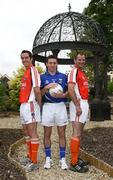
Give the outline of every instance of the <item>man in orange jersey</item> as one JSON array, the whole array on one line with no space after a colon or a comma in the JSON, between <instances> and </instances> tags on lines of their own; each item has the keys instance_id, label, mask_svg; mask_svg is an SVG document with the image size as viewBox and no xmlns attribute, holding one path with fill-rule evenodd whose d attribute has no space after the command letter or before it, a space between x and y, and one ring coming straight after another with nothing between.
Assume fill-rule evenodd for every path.
<instances>
[{"instance_id":1,"label":"man in orange jersey","mask_svg":"<svg viewBox=\"0 0 113 180\"><path fill-rule=\"evenodd\" d=\"M71 157L71 161L70 170L77 172L81 172L80 173L88 171L88 167L87 167L85 162L84 161L80 162L78 157L79 155L80 145L80 141L81 135L83 131L84 126L88 119L89 106L88 103L88 81L86 76L82 69L85 65L86 60L85 59L85 55L81 53L79 53L74 60L75 65L73 69L71 71L68 78L68 90L72 101L70 103L70 121L72 121L73 133L72 137L71 138L70 149Z\"/></svg>"},{"instance_id":2,"label":"man in orange jersey","mask_svg":"<svg viewBox=\"0 0 113 180\"><path fill-rule=\"evenodd\" d=\"M32 64L32 54L31 52L27 50L23 50L21 53L21 57L22 63L23 64L25 68L25 72L22 78L20 91L20 95L19 100L21 105L20 106L20 118L22 123L23 129L25 136L26 143L27 147L27 157L21 160L21 165L22 163L25 167L27 171L32 171L38 169L38 162L37 158L39 146L39 138L37 134L37 122L40 121L40 113L41 101L40 82L40 76L37 70Z\"/></svg>"}]
</instances>

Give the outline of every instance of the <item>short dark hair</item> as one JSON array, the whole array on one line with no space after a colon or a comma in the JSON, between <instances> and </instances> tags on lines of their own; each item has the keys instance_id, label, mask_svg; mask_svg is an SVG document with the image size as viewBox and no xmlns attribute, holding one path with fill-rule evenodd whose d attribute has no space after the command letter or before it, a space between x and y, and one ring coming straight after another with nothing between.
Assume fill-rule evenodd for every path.
<instances>
[{"instance_id":1,"label":"short dark hair","mask_svg":"<svg viewBox=\"0 0 113 180\"><path fill-rule=\"evenodd\" d=\"M56 59L58 62L58 60L57 56L53 55L49 55L46 59L46 63L47 63L49 59Z\"/></svg>"},{"instance_id":2,"label":"short dark hair","mask_svg":"<svg viewBox=\"0 0 113 180\"><path fill-rule=\"evenodd\" d=\"M82 55L86 56L87 55L83 52L78 52L75 56L74 60L75 58L76 60L78 55L84 56Z\"/></svg>"},{"instance_id":3,"label":"short dark hair","mask_svg":"<svg viewBox=\"0 0 113 180\"><path fill-rule=\"evenodd\" d=\"M28 54L30 58L30 59L34 57L33 56L31 52L27 50L23 50L21 53L21 55L24 53L28 53Z\"/></svg>"}]
</instances>

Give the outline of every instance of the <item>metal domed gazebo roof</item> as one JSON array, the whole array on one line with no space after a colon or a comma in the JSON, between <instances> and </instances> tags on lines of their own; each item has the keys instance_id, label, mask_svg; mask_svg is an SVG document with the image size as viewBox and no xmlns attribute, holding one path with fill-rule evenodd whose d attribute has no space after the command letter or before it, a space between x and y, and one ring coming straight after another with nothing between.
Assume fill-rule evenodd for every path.
<instances>
[{"instance_id":1,"label":"metal domed gazebo roof","mask_svg":"<svg viewBox=\"0 0 113 180\"><path fill-rule=\"evenodd\" d=\"M91 119L96 120L106 120L110 119L110 104L107 100L107 68L108 56L107 47L104 34L99 24L87 16L86 16L82 14L70 11L70 5L69 8L69 12L61 13L52 17L44 23L37 33L33 44L33 62L35 65L35 61L44 62L46 61L46 56L53 54L57 56L58 58L58 63L61 64L73 64L73 59L70 59L67 55L67 51L69 52L71 50L76 50L91 51L90 56L92 53L92 57L89 56L87 59L87 63L93 63L94 71L94 95L91 105L90 103L91 113ZM99 66L102 66L100 65L104 65L104 71L100 72L99 71Z\"/></svg>"},{"instance_id":2,"label":"metal domed gazebo roof","mask_svg":"<svg viewBox=\"0 0 113 180\"><path fill-rule=\"evenodd\" d=\"M98 23L93 20L87 16L84 15L79 13L68 11L70 12L61 13L52 17L44 23L37 33L33 44L33 50L34 60L45 62L46 54L47 51L52 51L52 53L56 55L62 50L74 50L81 49L88 50L94 52L98 52L102 54L106 54L106 44L103 31L102 30ZM62 60L60 57L59 62L61 64L71 64L73 60L69 59L67 59L63 57Z\"/></svg>"}]
</instances>

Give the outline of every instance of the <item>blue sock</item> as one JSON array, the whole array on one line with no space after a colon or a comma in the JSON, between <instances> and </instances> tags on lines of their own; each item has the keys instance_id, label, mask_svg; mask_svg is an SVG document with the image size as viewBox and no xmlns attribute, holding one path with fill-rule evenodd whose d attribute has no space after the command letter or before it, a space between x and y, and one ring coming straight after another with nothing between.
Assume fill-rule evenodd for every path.
<instances>
[{"instance_id":1,"label":"blue sock","mask_svg":"<svg viewBox=\"0 0 113 180\"><path fill-rule=\"evenodd\" d=\"M66 147L60 147L60 159L64 158L65 156Z\"/></svg>"},{"instance_id":2,"label":"blue sock","mask_svg":"<svg viewBox=\"0 0 113 180\"><path fill-rule=\"evenodd\" d=\"M46 157L50 157L51 159L51 147L45 147L45 151Z\"/></svg>"}]
</instances>

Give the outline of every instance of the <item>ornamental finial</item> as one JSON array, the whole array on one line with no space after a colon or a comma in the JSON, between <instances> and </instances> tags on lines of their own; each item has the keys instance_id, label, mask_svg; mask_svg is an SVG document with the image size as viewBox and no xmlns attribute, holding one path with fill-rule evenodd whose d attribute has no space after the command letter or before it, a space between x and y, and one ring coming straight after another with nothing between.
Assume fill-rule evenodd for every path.
<instances>
[{"instance_id":1,"label":"ornamental finial","mask_svg":"<svg viewBox=\"0 0 113 180\"><path fill-rule=\"evenodd\" d=\"M70 13L71 10L71 4L69 2L68 9Z\"/></svg>"}]
</instances>

